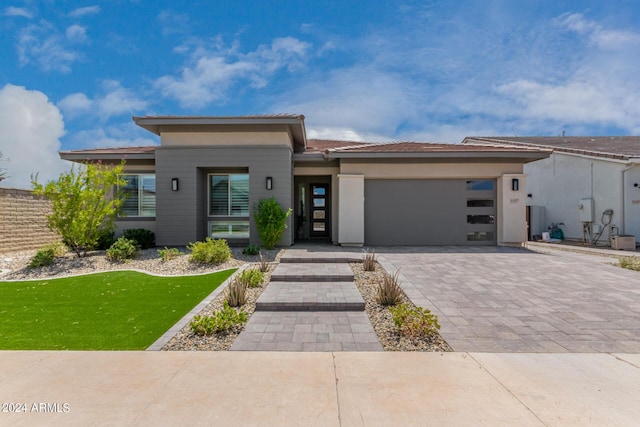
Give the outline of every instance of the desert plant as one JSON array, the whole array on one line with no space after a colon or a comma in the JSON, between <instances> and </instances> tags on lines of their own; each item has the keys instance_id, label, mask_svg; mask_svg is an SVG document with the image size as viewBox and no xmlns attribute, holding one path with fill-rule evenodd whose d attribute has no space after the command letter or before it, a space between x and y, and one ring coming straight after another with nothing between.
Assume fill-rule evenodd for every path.
<instances>
[{"instance_id":1,"label":"desert plant","mask_svg":"<svg viewBox=\"0 0 640 427\"><path fill-rule=\"evenodd\" d=\"M378 286L376 293L376 301L383 306L392 306L398 304L402 300L403 292L399 284L398 278L399 274L399 269L392 275L391 275L384 271L383 280Z\"/></svg>"},{"instance_id":2,"label":"desert plant","mask_svg":"<svg viewBox=\"0 0 640 427\"><path fill-rule=\"evenodd\" d=\"M78 257L86 256L87 251L97 246L99 237L103 233L115 228L114 222L116 214L122 204L123 198L117 194L113 197L108 197L115 185L124 185L125 181L121 177L124 167L124 162L117 166L108 166L97 163L80 166L76 171L73 167L69 172L61 174L57 181L51 181L44 185L37 182L37 176L31 179L35 194L43 195L51 201L52 213L47 215L48 227L53 231L59 233L66 245L76 253Z\"/></svg>"},{"instance_id":3,"label":"desert plant","mask_svg":"<svg viewBox=\"0 0 640 427\"><path fill-rule=\"evenodd\" d=\"M250 244L244 248L242 253L245 255L247 255L254 256L259 254L260 252L258 245Z\"/></svg>"},{"instance_id":4,"label":"desert plant","mask_svg":"<svg viewBox=\"0 0 640 427\"><path fill-rule=\"evenodd\" d=\"M115 261L124 261L133 258L137 255L138 248L136 242L130 239L124 237L120 237L106 252L106 256L108 260Z\"/></svg>"},{"instance_id":5,"label":"desert plant","mask_svg":"<svg viewBox=\"0 0 640 427\"><path fill-rule=\"evenodd\" d=\"M150 248L155 247L155 233L149 230L140 228L134 229L127 229L123 231L122 237L135 241L137 245L140 249L146 249Z\"/></svg>"},{"instance_id":6,"label":"desert plant","mask_svg":"<svg viewBox=\"0 0 640 427\"><path fill-rule=\"evenodd\" d=\"M226 300L222 310L214 312L209 316L204 316L196 315L190 323L190 327L193 332L198 335L210 335L219 332L227 331L228 330L247 321L248 317L247 313L242 310L236 310L230 307Z\"/></svg>"},{"instance_id":7,"label":"desert plant","mask_svg":"<svg viewBox=\"0 0 640 427\"><path fill-rule=\"evenodd\" d=\"M640 258L632 256L628 256L630 257L623 257L619 258L619 265L624 268L637 271L640 271Z\"/></svg>"},{"instance_id":8,"label":"desert plant","mask_svg":"<svg viewBox=\"0 0 640 427\"><path fill-rule=\"evenodd\" d=\"M200 241L193 243L189 243L188 248L191 252L190 259L193 262L212 264L216 264L224 262L231 258L231 251L226 240L222 239L212 239L208 236L204 242Z\"/></svg>"},{"instance_id":9,"label":"desert plant","mask_svg":"<svg viewBox=\"0 0 640 427\"><path fill-rule=\"evenodd\" d=\"M375 251L374 249L370 252L367 250L364 251L362 265L364 271L375 271L376 260Z\"/></svg>"},{"instance_id":10,"label":"desert plant","mask_svg":"<svg viewBox=\"0 0 640 427\"><path fill-rule=\"evenodd\" d=\"M175 258L179 256L181 252L178 248L168 248L165 246L164 248L157 251L161 258L163 262L165 262Z\"/></svg>"},{"instance_id":11,"label":"desert plant","mask_svg":"<svg viewBox=\"0 0 640 427\"><path fill-rule=\"evenodd\" d=\"M395 307L390 307L390 310L394 324L399 330L401 334L411 339L430 335L436 332L440 327L437 316L427 309L420 307L413 307L408 304L401 304Z\"/></svg>"},{"instance_id":12,"label":"desert plant","mask_svg":"<svg viewBox=\"0 0 640 427\"><path fill-rule=\"evenodd\" d=\"M269 271L270 266L270 262L264 257L262 253L259 254L258 268L260 272L265 273Z\"/></svg>"},{"instance_id":13,"label":"desert plant","mask_svg":"<svg viewBox=\"0 0 640 427\"><path fill-rule=\"evenodd\" d=\"M274 197L267 199L261 199L254 207L254 217L260 238L265 249L272 249L278 243L287 227L285 222L292 212L291 208L285 211L275 199Z\"/></svg>"},{"instance_id":14,"label":"desert plant","mask_svg":"<svg viewBox=\"0 0 640 427\"><path fill-rule=\"evenodd\" d=\"M232 307L239 307L243 305L247 302L248 298L247 291L247 285L237 277L232 280L227 289L226 302Z\"/></svg>"},{"instance_id":15,"label":"desert plant","mask_svg":"<svg viewBox=\"0 0 640 427\"><path fill-rule=\"evenodd\" d=\"M34 268L52 265L55 257L55 250L52 248L40 248L36 253L31 259L28 268Z\"/></svg>"},{"instance_id":16,"label":"desert plant","mask_svg":"<svg viewBox=\"0 0 640 427\"><path fill-rule=\"evenodd\" d=\"M247 286L252 288L260 286L264 280L264 273L256 269L244 269L239 275L237 279Z\"/></svg>"}]
</instances>

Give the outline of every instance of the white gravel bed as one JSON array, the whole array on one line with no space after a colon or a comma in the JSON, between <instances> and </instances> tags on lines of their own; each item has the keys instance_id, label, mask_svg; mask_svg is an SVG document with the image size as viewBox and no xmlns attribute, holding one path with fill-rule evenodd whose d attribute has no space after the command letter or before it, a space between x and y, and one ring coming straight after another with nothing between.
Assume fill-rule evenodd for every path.
<instances>
[{"instance_id":1,"label":"white gravel bed","mask_svg":"<svg viewBox=\"0 0 640 427\"><path fill-rule=\"evenodd\" d=\"M62 257L58 257L51 266L30 269L28 265L36 250L16 252L7 254L0 254L0 280L29 280L60 277L114 270L138 270L157 275L188 275L203 274L240 266L247 262L258 262L258 256L247 256L242 254L243 248L231 248L234 257L223 264L211 265L194 263L189 260L189 252L184 248L180 248L181 254L173 259L163 262L158 252L159 247L139 251L138 256L134 259L123 262L116 262L108 260L105 255L106 251L98 251L90 252L87 257L79 258L72 251ZM280 250L262 250L263 257L271 261L275 260Z\"/></svg>"}]
</instances>

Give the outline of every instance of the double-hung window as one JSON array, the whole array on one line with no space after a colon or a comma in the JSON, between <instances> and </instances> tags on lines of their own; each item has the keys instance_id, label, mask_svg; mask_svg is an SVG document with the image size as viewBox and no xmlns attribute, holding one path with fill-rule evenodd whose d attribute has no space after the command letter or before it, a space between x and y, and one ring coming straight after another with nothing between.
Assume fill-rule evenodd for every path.
<instances>
[{"instance_id":1,"label":"double-hung window","mask_svg":"<svg viewBox=\"0 0 640 427\"><path fill-rule=\"evenodd\" d=\"M212 238L249 238L249 174L211 174L209 177L209 216L211 220L209 222L209 233Z\"/></svg>"},{"instance_id":2,"label":"double-hung window","mask_svg":"<svg viewBox=\"0 0 640 427\"><path fill-rule=\"evenodd\" d=\"M125 182L124 186L119 187L119 191L125 198L120 210L120 216L129 217L156 217L156 178L154 174L125 174L121 176Z\"/></svg>"}]
</instances>

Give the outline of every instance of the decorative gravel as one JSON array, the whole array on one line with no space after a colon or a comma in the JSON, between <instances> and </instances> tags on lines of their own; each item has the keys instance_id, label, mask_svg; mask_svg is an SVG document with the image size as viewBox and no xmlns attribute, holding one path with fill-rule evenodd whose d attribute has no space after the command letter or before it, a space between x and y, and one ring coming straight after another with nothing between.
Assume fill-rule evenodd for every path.
<instances>
[{"instance_id":1,"label":"decorative gravel","mask_svg":"<svg viewBox=\"0 0 640 427\"><path fill-rule=\"evenodd\" d=\"M349 263L354 272L355 282L365 301L365 310L380 341L385 351L414 351L437 352L448 352L453 351L443 338L437 333L424 337L414 339L410 339L399 334L397 329L393 322L391 313L387 307L382 306L376 302L376 291L379 284L383 281L384 271L382 267L376 263L376 270L371 272L364 271L361 263ZM414 306L414 305L405 294L401 302Z\"/></svg>"}]
</instances>

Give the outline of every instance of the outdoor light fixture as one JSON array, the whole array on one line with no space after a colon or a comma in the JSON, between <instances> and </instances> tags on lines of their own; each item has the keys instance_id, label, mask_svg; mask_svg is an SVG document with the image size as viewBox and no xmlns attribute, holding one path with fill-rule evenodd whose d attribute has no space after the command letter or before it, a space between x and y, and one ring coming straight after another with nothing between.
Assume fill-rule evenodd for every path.
<instances>
[{"instance_id":1,"label":"outdoor light fixture","mask_svg":"<svg viewBox=\"0 0 640 427\"><path fill-rule=\"evenodd\" d=\"M178 191L179 187L179 179L177 178L172 178L171 183L172 192L173 191Z\"/></svg>"},{"instance_id":2,"label":"outdoor light fixture","mask_svg":"<svg viewBox=\"0 0 640 427\"><path fill-rule=\"evenodd\" d=\"M273 178L271 177L267 177L266 180L266 189L268 190L272 190L273 188Z\"/></svg>"},{"instance_id":3,"label":"outdoor light fixture","mask_svg":"<svg viewBox=\"0 0 640 427\"><path fill-rule=\"evenodd\" d=\"M512 190L514 191L518 191L519 189L519 179L515 178L513 178L512 181Z\"/></svg>"}]
</instances>

